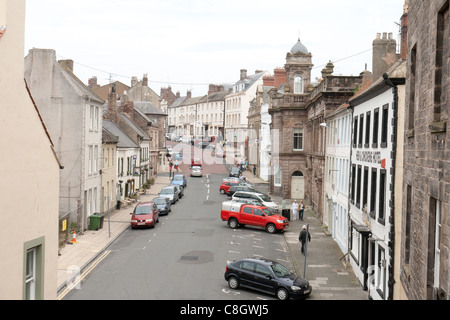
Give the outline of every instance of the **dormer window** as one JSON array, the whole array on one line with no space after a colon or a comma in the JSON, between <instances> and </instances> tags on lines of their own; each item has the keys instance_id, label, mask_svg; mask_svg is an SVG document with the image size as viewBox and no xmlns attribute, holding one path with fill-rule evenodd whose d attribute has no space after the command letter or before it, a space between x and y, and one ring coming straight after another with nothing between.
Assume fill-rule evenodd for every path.
<instances>
[{"instance_id":1,"label":"dormer window","mask_svg":"<svg viewBox=\"0 0 450 320\"><path fill-rule=\"evenodd\" d=\"M299 75L295 75L294 80L294 94L302 94L304 93L303 88L303 78Z\"/></svg>"}]
</instances>

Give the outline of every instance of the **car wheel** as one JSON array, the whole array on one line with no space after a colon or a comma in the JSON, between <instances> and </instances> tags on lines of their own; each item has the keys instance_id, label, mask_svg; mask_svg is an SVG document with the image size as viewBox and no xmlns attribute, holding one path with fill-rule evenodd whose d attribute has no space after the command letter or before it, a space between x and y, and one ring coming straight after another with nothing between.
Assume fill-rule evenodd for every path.
<instances>
[{"instance_id":1,"label":"car wheel","mask_svg":"<svg viewBox=\"0 0 450 320\"><path fill-rule=\"evenodd\" d=\"M239 285L239 281L237 277L233 276L232 276L228 278L228 284L230 288L234 290L238 289L240 284Z\"/></svg>"},{"instance_id":2,"label":"car wheel","mask_svg":"<svg viewBox=\"0 0 450 320\"><path fill-rule=\"evenodd\" d=\"M238 227L239 226L238 221L234 218L232 218L229 220L229 224L230 228L234 229Z\"/></svg>"},{"instance_id":3,"label":"car wheel","mask_svg":"<svg viewBox=\"0 0 450 320\"><path fill-rule=\"evenodd\" d=\"M277 230L275 225L270 223L270 224L267 225L266 228L267 231L272 234L276 232Z\"/></svg>"},{"instance_id":4,"label":"car wheel","mask_svg":"<svg viewBox=\"0 0 450 320\"><path fill-rule=\"evenodd\" d=\"M223 194L225 194L225 190L224 189L220 189L220 193Z\"/></svg>"},{"instance_id":5,"label":"car wheel","mask_svg":"<svg viewBox=\"0 0 450 320\"><path fill-rule=\"evenodd\" d=\"M289 299L289 295L288 291L284 288L278 288L276 294L277 298L280 300L287 300Z\"/></svg>"}]
</instances>

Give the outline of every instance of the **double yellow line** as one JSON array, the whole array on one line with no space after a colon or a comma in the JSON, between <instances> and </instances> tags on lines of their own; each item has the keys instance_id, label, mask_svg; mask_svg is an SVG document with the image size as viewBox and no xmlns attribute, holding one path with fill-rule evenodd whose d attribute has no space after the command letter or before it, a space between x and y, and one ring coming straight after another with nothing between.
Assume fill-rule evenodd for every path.
<instances>
[{"instance_id":1,"label":"double yellow line","mask_svg":"<svg viewBox=\"0 0 450 320\"><path fill-rule=\"evenodd\" d=\"M81 282L98 264L104 259L108 256L111 251L107 250L101 255L82 272L81 272L80 276L76 276L75 278L70 285L68 285L66 289L57 297L57 300L61 300L74 288L81 283Z\"/></svg>"}]
</instances>

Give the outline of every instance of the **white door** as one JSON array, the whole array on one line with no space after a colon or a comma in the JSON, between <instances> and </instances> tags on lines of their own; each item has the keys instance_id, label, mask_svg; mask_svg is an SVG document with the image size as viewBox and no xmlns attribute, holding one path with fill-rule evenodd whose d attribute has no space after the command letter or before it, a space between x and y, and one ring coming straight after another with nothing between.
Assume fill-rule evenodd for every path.
<instances>
[{"instance_id":1,"label":"white door","mask_svg":"<svg viewBox=\"0 0 450 320\"><path fill-rule=\"evenodd\" d=\"M304 176L292 176L291 179L291 199L303 200L304 198Z\"/></svg>"}]
</instances>

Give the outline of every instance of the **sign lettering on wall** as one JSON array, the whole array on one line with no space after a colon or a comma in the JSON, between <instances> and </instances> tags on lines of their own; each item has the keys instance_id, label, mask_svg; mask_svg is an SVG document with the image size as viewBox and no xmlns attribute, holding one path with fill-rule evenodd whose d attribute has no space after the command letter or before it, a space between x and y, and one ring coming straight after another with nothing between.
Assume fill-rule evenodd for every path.
<instances>
[{"instance_id":1,"label":"sign lettering on wall","mask_svg":"<svg viewBox=\"0 0 450 320\"><path fill-rule=\"evenodd\" d=\"M356 160L362 162L372 163L377 164L381 164L381 152L379 151L356 151Z\"/></svg>"}]
</instances>

